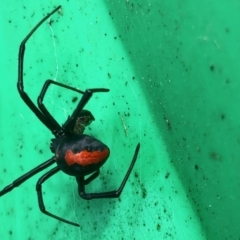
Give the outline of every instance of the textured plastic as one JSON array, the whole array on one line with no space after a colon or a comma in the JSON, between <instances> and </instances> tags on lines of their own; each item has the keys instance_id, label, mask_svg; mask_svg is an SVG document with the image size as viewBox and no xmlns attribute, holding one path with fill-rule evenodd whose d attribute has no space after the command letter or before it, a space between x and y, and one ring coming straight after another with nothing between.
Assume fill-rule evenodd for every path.
<instances>
[{"instance_id":1,"label":"textured plastic","mask_svg":"<svg viewBox=\"0 0 240 240\"><path fill-rule=\"evenodd\" d=\"M111 148L111 156L102 168L100 177L88 186L87 191L96 192L117 189L130 163L137 143L141 143L139 157L120 199L104 199L87 201L79 198L75 179L60 172L44 184L43 189L46 208L53 213L80 224L79 228L60 222L41 213L38 207L35 185L39 177L50 169L43 171L0 199L0 239L42 239L174 239L201 239L240 240L240 216L239 212L240 184L240 136L240 116L239 111L240 93L240 60L239 1L202 1L198 3L194 1L85 1L24 1L2 1L0 11L0 64L1 68L0 107L1 111L0 132L0 189L42 162L52 157L49 146L52 135L26 106L17 92L17 61L19 44L36 23L56 6L62 4L62 12L54 14L49 21L44 23L29 41L26 49L24 73L25 90L35 102L46 79L52 79L81 89L101 87L109 88L111 92L95 94L86 107L97 119L84 132L99 139ZM52 86L43 102L60 123L64 122L74 109L81 96Z\"/></svg>"}]
</instances>

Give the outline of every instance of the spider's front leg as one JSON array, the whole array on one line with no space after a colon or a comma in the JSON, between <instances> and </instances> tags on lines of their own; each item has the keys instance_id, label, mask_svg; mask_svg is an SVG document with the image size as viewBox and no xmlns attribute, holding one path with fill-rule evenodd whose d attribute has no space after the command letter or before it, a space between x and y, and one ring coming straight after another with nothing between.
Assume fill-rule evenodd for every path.
<instances>
[{"instance_id":1,"label":"spider's front leg","mask_svg":"<svg viewBox=\"0 0 240 240\"><path fill-rule=\"evenodd\" d=\"M82 113L84 107L92 96L94 94L92 93L101 92L109 92L109 89L101 88L96 88L94 89L88 89L84 92L82 97L76 108L73 113L69 118L64 124L63 127L64 129L68 129L71 128L72 125L75 125L76 121L76 119L81 115L81 111Z\"/></svg>"},{"instance_id":2,"label":"spider's front leg","mask_svg":"<svg viewBox=\"0 0 240 240\"><path fill-rule=\"evenodd\" d=\"M107 92L110 90L108 89L103 88L89 89L85 91L85 92L67 85L51 80L47 80L44 85L38 98L38 106L41 111L47 118L55 128L54 127L55 132L53 132L53 133L57 138L60 132L61 134L62 129L63 128L65 132L70 133L77 133L75 134L83 133L85 129L85 127L89 125L93 120L95 120L93 116L90 111L86 110L83 110L84 106L85 106L91 97L93 93L100 92ZM43 103L44 98L46 94L47 90L51 84L59 86L63 88L68 89L81 94L83 95L77 107L73 113L67 120L63 125L63 127L61 128L57 121L54 118L46 108Z\"/></svg>"},{"instance_id":3,"label":"spider's front leg","mask_svg":"<svg viewBox=\"0 0 240 240\"><path fill-rule=\"evenodd\" d=\"M59 10L60 10L61 6L58 6L58 7L48 14L40 21L35 25L35 26L27 35L22 41L19 48L18 63L18 77L17 88L20 95L22 99L25 103L31 110L42 123L51 131L52 131L57 127L58 129L59 125L58 124L55 126L55 122L50 122L47 118L37 107L33 102L28 95L24 90L24 77L23 79L24 73L24 58L26 46L26 44L31 37L40 26L52 15Z\"/></svg>"}]
</instances>

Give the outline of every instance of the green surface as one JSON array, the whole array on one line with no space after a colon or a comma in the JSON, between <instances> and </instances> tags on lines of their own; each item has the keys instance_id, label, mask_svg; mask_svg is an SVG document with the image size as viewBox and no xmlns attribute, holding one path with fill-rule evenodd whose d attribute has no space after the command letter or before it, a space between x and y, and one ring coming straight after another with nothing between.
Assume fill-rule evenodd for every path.
<instances>
[{"instance_id":1,"label":"green surface","mask_svg":"<svg viewBox=\"0 0 240 240\"><path fill-rule=\"evenodd\" d=\"M240 77L240 32L239 21L240 1L175 1L33 1L1 1L0 16L1 41L0 48L1 83L0 94L1 120L0 125L1 136L0 189L18 177L52 156L48 146L53 136L24 104L16 90L17 74L17 56L20 42L37 22L57 5L62 4L62 15L57 13L51 19L51 27L46 23L39 29L27 45L25 67L25 89L32 99L36 101L45 80L52 79L82 89L94 87L105 87L112 90L108 93L95 94L87 106L97 119L85 132L100 139L110 147L111 155L101 172L101 177L88 187L88 191L112 190L118 187L131 160L136 144L141 143L139 158L120 199L85 201L78 197L76 180L60 172L44 185L45 206L53 213L80 224L80 228L73 227L45 216L38 209L35 185L42 172L0 199L0 239L140 239L180 239L240 240L239 200L240 196L240 123L239 105ZM59 122L63 123L76 105L72 101L76 94L54 87L49 90L45 103Z\"/></svg>"}]
</instances>

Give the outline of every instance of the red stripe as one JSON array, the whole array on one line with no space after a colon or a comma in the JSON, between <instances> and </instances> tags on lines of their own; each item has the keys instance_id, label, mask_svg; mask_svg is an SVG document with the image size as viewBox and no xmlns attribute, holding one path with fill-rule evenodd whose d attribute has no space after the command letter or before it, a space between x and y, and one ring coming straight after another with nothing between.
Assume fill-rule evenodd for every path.
<instances>
[{"instance_id":1,"label":"red stripe","mask_svg":"<svg viewBox=\"0 0 240 240\"><path fill-rule=\"evenodd\" d=\"M66 151L65 157L66 163L70 166L76 163L80 165L85 166L99 163L107 159L109 155L109 150L107 149L102 150L104 151L97 151L89 152L86 150L84 150L78 153L74 153L70 150Z\"/></svg>"}]
</instances>

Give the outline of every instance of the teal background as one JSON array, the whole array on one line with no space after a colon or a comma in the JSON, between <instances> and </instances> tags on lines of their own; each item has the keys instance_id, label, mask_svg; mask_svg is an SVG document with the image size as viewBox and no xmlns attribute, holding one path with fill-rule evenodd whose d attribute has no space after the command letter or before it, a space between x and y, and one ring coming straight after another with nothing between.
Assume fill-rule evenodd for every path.
<instances>
[{"instance_id":1,"label":"teal background","mask_svg":"<svg viewBox=\"0 0 240 240\"><path fill-rule=\"evenodd\" d=\"M110 147L111 155L101 172L101 177L86 188L90 192L117 189L130 163L136 143L142 143L137 163L119 200L98 200L86 201L78 197L75 179L60 172L43 185L45 204L49 211L81 225L79 229L44 216L38 209L35 185L42 172L0 199L0 239L188 239L219 239L240 240L240 209L239 205L240 191L240 152L239 95L240 85L240 33L239 20L240 4L238 0L226 1L106 1L9 1L3 0L0 9L0 24L1 34L0 55L1 77L0 100L1 115L0 189L18 177L52 156L48 146L53 136L24 104L16 90L18 49L21 41L40 19L58 5L62 4L62 14L55 13L51 18L51 27L45 22L27 44L24 73L25 89L35 102L45 80L52 79L82 89L97 87L105 87L112 90L108 93L95 94L86 108L97 118L85 132L99 139ZM44 102L59 122L63 123L77 104L71 101L77 95L52 86Z\"/></svg>"}]
</instances>

